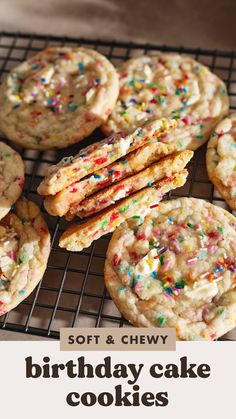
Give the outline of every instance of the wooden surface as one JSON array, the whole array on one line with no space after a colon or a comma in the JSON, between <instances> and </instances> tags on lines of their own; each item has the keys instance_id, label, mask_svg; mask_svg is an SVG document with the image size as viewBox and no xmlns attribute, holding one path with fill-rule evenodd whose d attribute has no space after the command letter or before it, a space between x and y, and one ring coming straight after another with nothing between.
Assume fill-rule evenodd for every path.
<instances>
[{"instance_id":1,"label":"wooden surface","mask_svg":"<svg viewBox=\"0 0 236 419\"><path fill-rule=\"evenodd\" d=\"M44 0L40 1L34 0L0 0L0 24L1 30L17 31L79 36L94 38L98 37L102 38L139 41L157 43L165 43L173 45L181 45L208 48L218 48L230 50L235 49L236 41L236 32L234 31L236 11L236 4L235 0L125 0Z\"/></svg>"}]
</instances>

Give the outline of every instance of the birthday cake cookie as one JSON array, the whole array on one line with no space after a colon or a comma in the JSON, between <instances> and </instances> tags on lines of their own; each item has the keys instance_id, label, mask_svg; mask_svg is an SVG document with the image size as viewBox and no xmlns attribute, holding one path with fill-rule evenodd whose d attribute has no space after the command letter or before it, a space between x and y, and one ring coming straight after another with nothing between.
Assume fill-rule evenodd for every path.
<instances>
[{"instance_id":1,"label":"birthday cake cookie","mask_svg":"<svg viewBox=\"0 0 236 419\"><path fill-rule=\"evenodd\" d=\"M173 137L179 149L196 149L208 139L210 133L220 119L228 112L229 102L226 88L222 80L212 73L203 65L189 57L173 53L164 53L158 52L152 54L130 59L119 68L120 89L119 98L108 120L102 128L107 135L113 132L128 132L133 130L147 119L167 117L176 119L178 125L175 131L166 136L166 142L173 141Z\"/></svg>"},{"instance_id":2,"label":"birthday cake cookie","mask_svg":"<svg viewBox=\"0 0 236 419\"><path fill-rule=\"evenodd\" d=\"M152 186L156 182L166 177L170 177L174 174L183 170L192 157L194 152L186 150L167 157L143 170L136 174L118 182L91 196L71 208L69 214L73 216L76 215L81 218L87 217L101 211L109 206L126 197L148 186Z\"/></svg>"},{"instance_id":3,"label":"birthday cake cookie","mask_svg":"<svg viewBox=\"0 0 236 419\"><path fill-rule=\"evenodd\" d=\"M59 246L71 251L79 251L90 246L93 241L98 239L104 235L113 231L122 223L127 219L138 214L143 217L164 197L162 196L171 190L182 186L185 184L188 173L185 168L183 171L176 173L171 177L162 179L155 185L149 186L139 191L111 206L95 216L89 219L84 223L77 223L69 227L61 236L59 242Z\"/></svg>"},{"instance_id":4,"label":"birthday cake cookie","mask_svg":"<svg viewBox=\"0 0 236 419\"><path fill-rule=\"evenodd\" d=\"M118 160L86 177L85 178L73 183L54 195L45 196L44 205L48 213L55 216L62 216L68 213L74 214L78 204L87 197L98 192L104 188L108 187L119 181L137 173L146 168L155 162L160 160L166 156L170 155L177 151L177 147L173 144L166 144L159 142L152 143L149 143Z\"/></svg>"},{"instance_id":5,"label":"birthday cake cookie","mask_svg":"<svg viewBox=\"0 0 236 419\"><path fill-rule=\"evenodd\" d=\"M236 220L234 216L223 209L201 200L190 198L181 198L160 203L153 211L144 218L140 215L132 217L124 223L114 232L108 248L105 269L105 282L111 296L123 316L136 326L141 327L175 327L178 340L213 340L221 336L236 326Z\"/></svg>"},{"instance_id":6,"label":"birthday cake cookie","mask_svg":"<svg viewBox=\"0 0 236 419\"><path fill-rule=\"evenodd\" d=\"M165 133L176 125L175 120L164 119L149 121L141 127L137 128L131 135L125 135L117 134L98 142L94 143L83 149L76 155L63 158L58 164L49 167L45 177L37 189L40 195L54 195L73 183L94 172L110 164L129 153L147 144L154 143L162 143L162 138ZM163 147L161 144L160 151L163 152Z\"/></svg>"},{"instance_id":7,"label":"birthday cake cookie","mask_svg":"<svg viewBox=\"0 0 236 419\"><path fill-rule=\"evenodd\" d=\"M96 128L105 122L115 104L118 94L118 78L115 68L104 56L93 50L82 48L59 47L46 49L15 68L9 73L0 88L0 130L10 140L27 148L40 149L64 148L81 140L87 136Z\"/></svg>"},{"instance_id":8,"label":"birthday cake cookie","mask_svg":"<svg viewBox=\"0 0 236 419\"><path fill-rule=\"evenodd\" d=\"M24 183L24 165L22 160L19 154L14 150L4 143L0 141L0 220L10 211L11 207L17 200L21 194Z\"/></svg>"},{"instance_id":9,"label":"birthday cake cookie","mask_svg":"<svg viewBox=\"0 0 236 419\"><path fill-rule=\"evenodd\" d=\"M50 235L46 224L41 215L39 208L33 203L21 197L16 204L14 212L10 212L5 218L0 221L0 315L4 314L15 307L31 293L42 278L45 271L50 250Z\"/></svg>"},{"instance_id":10,"label":"birthday cake cookie","mask_svg":"<svg viewBox=\"0 0 236 419\"><path fill-rule=\"evenodd\" d=\"M220 194L226 201L231 209L236 210L236 112L219 123L212 134L208 144L206 156L206 161L208 174L210 179Z\"/></svg>"}]
</instances>

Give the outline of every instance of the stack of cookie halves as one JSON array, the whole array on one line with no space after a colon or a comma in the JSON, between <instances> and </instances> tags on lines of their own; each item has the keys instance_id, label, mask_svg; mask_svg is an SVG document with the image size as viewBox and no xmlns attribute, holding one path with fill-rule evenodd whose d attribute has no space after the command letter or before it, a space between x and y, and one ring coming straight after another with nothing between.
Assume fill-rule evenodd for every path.
<instances>
[{"instance_id":1,"label":"stack of cookie halves","mask_svg":"<svg viewBox=\"0 0 236 419\"><path fill-rule=\"evenodd\" d=\"M59 245L69 250L78 251L90 246L93 241L112 231L128 218L143 217L162 199L163 195L172 190L185 184L188 173L185 167L194 154L189 150L179 151L175 142L165 143L165 136L172 130L176 128L176 121L164 118L147 122L130 134L124 135L119 133L111 136L82 150L75 157L66 157L56 165L49 168L48 172L38 188L39 194L46 196L44 203L46 210L53 215L65 216L70 220L76 216L87 221L73 224L65 231L60 239Z\"/></svg>"}]
</instances>

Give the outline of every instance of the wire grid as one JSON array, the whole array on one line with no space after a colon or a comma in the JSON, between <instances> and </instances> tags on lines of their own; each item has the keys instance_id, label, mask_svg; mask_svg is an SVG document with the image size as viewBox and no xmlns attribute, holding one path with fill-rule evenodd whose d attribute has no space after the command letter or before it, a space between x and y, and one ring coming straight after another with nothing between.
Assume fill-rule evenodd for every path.
<instances>
[{"instance_id":1,"label":"wire grid","mask_svg":"<svg viewBox=\"0 0 236 419\"><path fill-rule=\"evenodd\" d=\"M52 246L48 266L43 279L32 294L16 308L0 319L0 328L29 334L59 339L59 327L131 327L128 323L119 313L104 287L103 270L106 250L109 240L109 235L104 237L92 244L90 248L76 254L69 252L58 247L58 239L68 223L63 219L49 216L45 211L42 204L42 198L37 194L36 189L41 180L47 166L54 164L64 156L76 153L81 148L94 141L103 138L101 133L98 129L93 135L75 146L59 151L48 151L44 152L25 149L9 144L22 154L25 164L26 174L25 195L40 206L50 229L52 240ZM236 109L236 75L235 52L231 52L180 47L179 48L163 45L138 44L113 41L91 40L80 38L74 38L1 32L0 37L0 79L10 70L39 51L49 46L85 46L95 49L105 55L117 66L123 61L130 57L156 50L185 53L205 64L214 72L226 82L231 101L231 110ZM190 174L185 186L173 192L172 196L191 196L204 199L227 208L224 202L214 189L207 176L205 161L205 147L201 147L195 154L193 159L188 166ZM229 334L223 339L236 340L236 332L232 336Z\"/></svg>"}]
</instances>

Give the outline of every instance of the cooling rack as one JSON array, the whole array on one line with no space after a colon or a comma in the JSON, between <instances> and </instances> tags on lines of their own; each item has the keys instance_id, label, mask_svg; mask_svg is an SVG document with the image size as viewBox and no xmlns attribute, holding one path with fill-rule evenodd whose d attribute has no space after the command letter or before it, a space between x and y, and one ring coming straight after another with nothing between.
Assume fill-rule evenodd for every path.
<instances>
[{"instance_id":1,"label":"cooling rack","mask_svg":"<svg viewBox=\"0 0 236 419\"><path fill-rule=\"evenodd\" d=\"M66 222L62 219L49 216L44 210L41 197L37 195L36 189L41 180L47 166L55 163L64 156L76 153L81 148L94 141L102 138L102 134L98 129L93 135L75 146L59 151L49 151L43 152L14 147L24 158L26 174L25 195L40 206L50 229L52 240L52 246L48 266L43 279L35 290L30 296L11 312L0 318L0 328L29 334L58 339L60 327L130 327L115 307L104 286L103 275L103 269L106 249L109 241L109 236L103 237L86 250L77 254L68 252L58 247L58 239L66 226ZM87 39L0 32L0 81L6 73L18 64L46 47L66 45L73 46L86 46L95 49L108 57L116 66L130 57L156 50L186 53L207 66L226 82L231 102L231 110L236 110L236 75L235 52L169 46ZM188 167L190 173L187 183L181 188L173 192L172 196L190 196L205 199L219 206L227 207L224 202L217 193L207 177L205 162L205 146L196 151L193 159ZM236 340L236 330L225 335L224 339Z\"/></svg>"}]
</instances>

